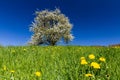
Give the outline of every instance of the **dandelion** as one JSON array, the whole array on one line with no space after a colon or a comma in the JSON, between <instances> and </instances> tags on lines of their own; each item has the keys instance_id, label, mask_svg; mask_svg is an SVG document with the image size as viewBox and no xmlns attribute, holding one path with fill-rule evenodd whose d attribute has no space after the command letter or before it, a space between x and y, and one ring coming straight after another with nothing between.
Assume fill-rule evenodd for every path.
<instances>
[{"instance_id":1,"label":"dandelion","mask_svg":"<svg viewBox=\"0 0 120 80\"><path fill-rule=\"evenodd\" d=\"M41 75L41 72L37 71L36 73L35 71L35 75L38 77L42 76Z\"/></svg>"},{"instance_id":2,"label":"dandelion","mask_svg":"<svg viewBox=\"0 0 120 80\"><path fill-rule=\"evenodd\" d=\"M12 70L9 72L13 73L16 71Z\"/></svg>"},{"instance_id":3,"label":"dandelion","mask_svg":"<svg viewBox=\"0 0 120 80\"><path fill-rule=\"evenodd\" d=\"M86 59L85 58L85 57L81 57L80 60Z\"/></svg>"},{"instance_id":4,"label":"dandelion","mask_svg":"<svg viewBox=\"0 0 120 80\"><path fill-rule=\"evenodd\" d=\"M90 54L89 57L91 59L95 59L95 58L94 54Z\"/></svg>"},{"instance_id":5,"label":"dandelion","mask_svg":"<svg viewBox=\"0 0 120 80\"><path fill-rule=\"evenodd\" d=\"M81 61L82 66L83 65L88 64L86 60L84 59L82 60Z\"/></svg>"},{"instance_id":6,"label":"dandelion","mask_svg":"<svg viewBox=\"0 0 120 80\"><path fill-rule=\"evenodd\" d=\"M104 57L100 57L99 59L100 61L105 62L105 58Z\"/></svg>"},{"instance_id":7,"label":"dandelion","mask_svg":"<svg viewBox=\"0 0 120 80\"><path fill-rule=\"evenodd\" d=\"M3 66L3 70L5 70L6 72L7 69L5 65Z\"/></svg>"},{"instance_id":8,"label":"dandelion","mask_svg":"<svg viewBox=\"0 0 120 80\"><path fill-rule=\"evenodd\" d=\"M97 62L93 62L92 61L91 66L96 69L100 69L100 66Z\"/></svg>"},{"instance_id":9,"label":"dandelion","mask_svg":"<svg viewBox=\"0 0 120 80\"><path fill-rule=\"evenodd\" d=\"M23 51L27 51L28 50L24 48Z\"/></svg>"},{"instance_id":10,"label":"dandelion","mask_svg":"<svg viewBox=\"0 0 120 80\"><path fill-rule=\"evenodd\" d=\"M93 75L89 73L84 75L87 77L92 77Z\"/></svg>"}]
</instances>

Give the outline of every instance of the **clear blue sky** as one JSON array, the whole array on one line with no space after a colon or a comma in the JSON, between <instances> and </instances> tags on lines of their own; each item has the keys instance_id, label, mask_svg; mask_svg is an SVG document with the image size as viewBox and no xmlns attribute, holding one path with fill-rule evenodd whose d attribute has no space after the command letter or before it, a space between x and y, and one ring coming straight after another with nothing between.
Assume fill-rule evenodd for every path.
<instances>
[{"instance_id":1,"label":"clear blue sky","mask_svg":"<svg viewBox=\"0 0 120 80\"><path fill-rule=\"evenodd\" d=\"M64 14L69 17L70 21L74 26L73 27L72 32L75 37L75 39L69 44L76 45L104 45L115 44L120 43L120 0L0 0L0 44L5 45L25 45L30 38L32 33L30 32L29 31L29 26L33 20L35 16L34 13L37 9L42 10L46 9L53 10L55 9L55 7L59 8L63 14L64 12Z\"/></svg>"}]
</instances>

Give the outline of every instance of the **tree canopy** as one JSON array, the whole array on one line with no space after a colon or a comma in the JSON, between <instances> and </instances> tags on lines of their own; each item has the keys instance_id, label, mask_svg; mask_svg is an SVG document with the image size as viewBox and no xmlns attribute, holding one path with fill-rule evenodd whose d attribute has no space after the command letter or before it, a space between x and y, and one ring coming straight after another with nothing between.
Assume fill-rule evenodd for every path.
<instances>
[{"instance_id":1,"label":"tree canopy","mask_svg":"<svg viewBox=\"0 0 120 80\"><path fill-rule=\"evenodd\" d=\"M71 33L72 25L69 20L68 17L67 18L64 14L63 15L59 9L55 9L54 11L45 10L41 11L36 11L36 17L35 17L33 22L32 23L31 28L30 26L30 31L34 32L33 33L32 37L31 38L31 42L30 40L29 44L34 45L39 45L43 44L50 45L56 45L57 42L61 40L62 40L67 43L73 39L73 37Z\"/></svg>"}]
</instances>

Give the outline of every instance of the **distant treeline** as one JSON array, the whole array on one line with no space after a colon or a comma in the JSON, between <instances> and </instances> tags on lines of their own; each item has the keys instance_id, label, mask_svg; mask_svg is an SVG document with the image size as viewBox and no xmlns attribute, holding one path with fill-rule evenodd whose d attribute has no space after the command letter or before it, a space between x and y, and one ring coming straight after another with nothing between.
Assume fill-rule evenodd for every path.
<instances>
[{"instance_id":1,"label":"distant treeline","mask_svg":"<svg viewBox=\"0 0 120 80\"><path fill-rule=\"evenodd\" d=\"M120 47L120 44L112 44L114 45L109 45L109 47Z\"/></svg>"},{"instance_id":2,"label":"distant treeline","mask_svg":"<svg viewBox=\"0 0 120 80\"><path fill-rule=\"evenodd\" d=\"M102 47L120 47L120 44L114 44L106 46L100 45L92 45L89 47L99 47L97 48ZM3 48L4 46L0 44L0 48ZM69 46L77 46L79 45L66 45ZM80 44L79 46L82 47ZM13 45L8 45L11 46ZM82 46L84 47L86 46ZM27 45L26 44L26 46L27 46Z\"/></svg>"}]
</instances>

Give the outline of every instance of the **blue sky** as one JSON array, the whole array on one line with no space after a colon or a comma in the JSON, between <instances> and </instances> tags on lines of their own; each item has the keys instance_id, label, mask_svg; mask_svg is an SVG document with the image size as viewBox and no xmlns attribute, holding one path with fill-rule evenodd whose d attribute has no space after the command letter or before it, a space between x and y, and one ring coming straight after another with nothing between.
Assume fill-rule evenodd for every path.
<instances>
[{"instance_id":1,"label":"blue sky","mask_svg":"<svg viewBox=\"0 0 120 80\"><path fill-rule=\"evenodd\" d=\"M74 25L72 31L72 32L75 37L75 39L69 44L76 45L104 45L115 44L120 43L120 0L0 0L0 44L3 45L24 45L29 41L32 34L33 33L29 32L29 26L33 20L35 16L34 13L37 9L42 10L46 9L53 10L57 7L58 8L60 9L62 13L64 13L68 18L69 16L70 22Z\"/></svg>"}]
</instances>

